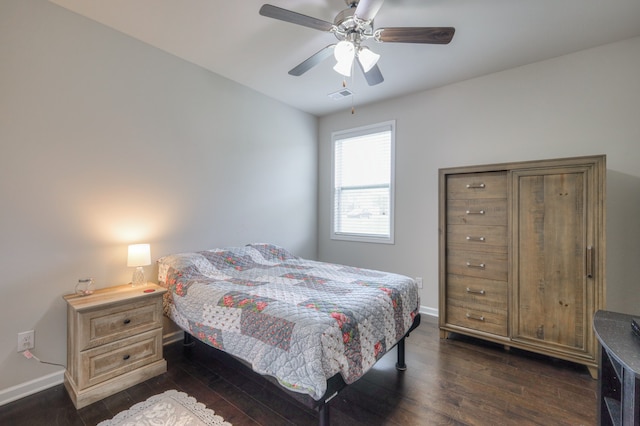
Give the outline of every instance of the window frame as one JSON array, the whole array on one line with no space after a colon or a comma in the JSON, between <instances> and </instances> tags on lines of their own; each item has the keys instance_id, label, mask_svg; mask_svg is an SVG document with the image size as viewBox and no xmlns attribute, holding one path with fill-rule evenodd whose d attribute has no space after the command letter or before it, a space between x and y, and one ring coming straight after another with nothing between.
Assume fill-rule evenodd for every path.
<instances>
[{"instance_id":1,"label":"window frame","mask_svg":"<svg viewBox=\"0 0 640 426\"><path fill-rule=\"evenodd\" d=\"M395 142L396 124L395 120L387 121L359 127L332 132L331 137L331 186L330 217L330 240L336 240L388 244L395 244L394 232L395 212ZM390 131L390 170L389 193L389 235L382 236L373 234L369 234L349 232L336 232L336 184L335 180L336 166L336 145L337 141L344 139L378 133L384 131Z\"/></svg>"}]
</instances>

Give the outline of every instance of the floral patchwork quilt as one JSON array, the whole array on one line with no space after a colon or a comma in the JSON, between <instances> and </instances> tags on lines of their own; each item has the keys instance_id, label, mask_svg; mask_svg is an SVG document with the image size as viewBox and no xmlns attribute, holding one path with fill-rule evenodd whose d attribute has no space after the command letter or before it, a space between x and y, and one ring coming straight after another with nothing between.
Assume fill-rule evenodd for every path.
<instances>
[{"instance_id":1,"label":"floral patchwork quilt","mask_svg":"<svg viewBox=\"0 0 640 426\"><path fill-rule=\"evenodd\" d=\"M160 284L170 289L165 298L165 313L182 328L200 340L249 363L255 372L275 377L282 386L294 391L307 394L317 401L325 394L328 379L339 372L347 384L357 380L406 334L419 310L419 297L417 285L412 279L401 275L309 260L297 257L281 247L269 244L251 244L246 246L170 255L158 260Z\"/></svg>"}]
</instances>

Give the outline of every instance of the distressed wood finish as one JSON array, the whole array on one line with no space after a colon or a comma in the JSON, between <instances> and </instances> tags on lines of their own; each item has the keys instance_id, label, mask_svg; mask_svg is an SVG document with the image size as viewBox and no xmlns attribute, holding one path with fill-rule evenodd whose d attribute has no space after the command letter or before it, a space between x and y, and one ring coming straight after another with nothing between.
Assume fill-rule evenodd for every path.
<instances>
[{"instance_id":1,"label":"distressed wood finish","mask_svg":"<svg viewBox=\"0 0 640 426\"><path fill-rule=\"evenodd\" d=\"M162 343L162 296L167 290L154 284L149 284L141 287L121 286L98 290L89 296L68 295L64 297L67 303L67 367L64 383L74 404L78 409L162 373L166 371L166 362L163 358Z\"/></svg>"},{"instance_id":2,"label":"distressed wood finish","mask_svg":"<svg viewBox=\"0 0 640 426\"><path fill-rule=\"evenodd\" d=\"M450 332L460 332L503 344L507 347L516 347L586 365L593 377L597 376L597 343L590 326L595 312L605 307L605 156L583 157L441 169L439 182L440 318L441 337L447 337ZM465 295L467 287L485 289L482 294Z\"/></svg>"},{"instance_id":3,"label":"distressed wood finish","mask_svg":"<svg viewBox=\"0 0 640 426\"><path fill-rule=\"evenodd\" d=\"M437 319L423 314L421 324L406 342L407 371L400 373L395 369L396 355L393 350L387 354L366 374L331 401L331 424L336 425L362 426L453 425L481 426L486 425L514 426L531 425L597 425L597 381L593 381L582 366L521 350L504 351L501 346L456 333L446 340L439 339ZM170 389L186 392L236 426L318 426L318 415L282 393L276 385L261 378L235 360L196 340L193 348L184 351L181 341L165 347L164 354L168 362L167 372L77 411L61 385L57 386L0 407L0 424L16 426L94 426L139 402Z\"/></svg>"},{"instance_id":4,"label":"distressed wood finish","mask_svg":"<svg viewBox=\"0 0 640 426\"><path fill-rule=\"evenodd\" d=\"M587 200L591 198L585 191L588 187L588 168L575 167L550 170L518 171L513 172L513 185L516 208L514 215L513 253L514 261L514 320L513 338L545 345L556 345L564 351L595 358L595 350L589 351L590 326L594 312L592 288L585 273L587 247L592 241L589 230L593 228Z\"/></svg>"},{"instance_id":5,"label":"distressed wood finish","mask_svg":"<svg viewBox=\"0 0 640 426\"><path fill-rule=\"evenodd\" d=\"M441 178L447 189L441 196L448 208L441 212L441 218L447 218L441 229L446 229L444 248L446 252L444 282L441 289L441 322L456 328L466 329L498 336L508 336L508 325L507 280L508 276L507 175L503 170L498 172L450 174Z\"/></svg>"}]
</instances>

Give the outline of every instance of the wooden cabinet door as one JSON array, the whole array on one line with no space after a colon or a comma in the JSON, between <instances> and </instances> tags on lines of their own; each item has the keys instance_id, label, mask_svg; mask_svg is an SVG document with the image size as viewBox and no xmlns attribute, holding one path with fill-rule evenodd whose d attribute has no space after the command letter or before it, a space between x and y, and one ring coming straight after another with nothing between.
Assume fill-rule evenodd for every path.
<instances>
[{"instance_id":1,"label":"wooden cabinet door","mask_svg":"<svg viewBox=\"0 0 640 426\"><path fill-rule=\"evenodd\" d=\"M512 296L512 339L572 355L595 357L595 343L590 329L595 307L593 259L595 247L594 216L597 211L598 190L595 186L593 167L588 164L563 167L512 171L512 266L513 291Z\"/></svg>"}]
</instances>

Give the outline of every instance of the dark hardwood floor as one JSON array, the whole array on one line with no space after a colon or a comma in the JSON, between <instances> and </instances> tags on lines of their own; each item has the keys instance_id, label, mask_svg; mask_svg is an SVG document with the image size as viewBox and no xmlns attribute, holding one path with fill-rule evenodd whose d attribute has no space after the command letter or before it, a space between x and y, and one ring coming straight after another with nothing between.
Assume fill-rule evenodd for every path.
<instances>
[{"instance_id":1,"label":"dark hardwood floor","mask_svg":"<svg viewBox=\"0 0 640 426\"><path fill-rule=\"evenodd\" d=\"M596 381L592 380L585 367L517 350L506 351L500 346L456 335L447 340L439 340L437 319L423 315L422 325L407 338L406 351L407 370L403 373L395 370L396 353L395 349L384 357L360 380L347 388L331 401L331 425L596 425ZM284 395L271 383L257 377L236 362L199 343L193 349L183 350L181 342L165 346L165 354L169 367L166 373L79 410L74 408L64 388L60 385L0 407L0 425L94 425L151 396L170 389L176 389L188 393L236 426L249 425L317 425L317 414Z\"/></svg>"}]
</instances>

